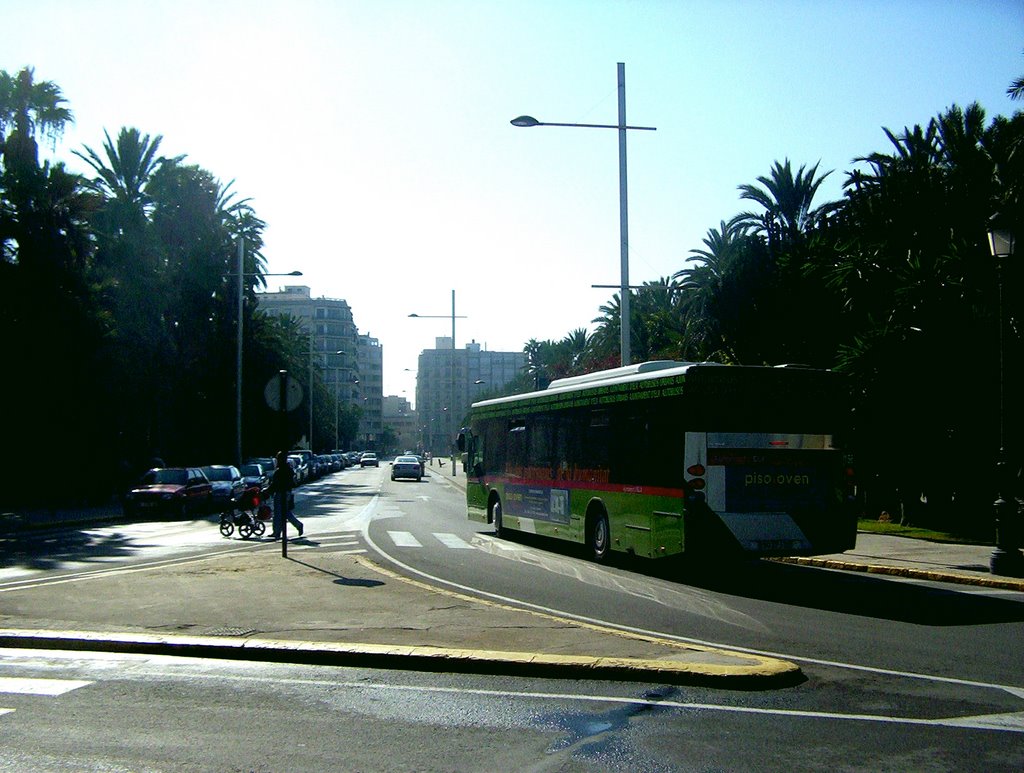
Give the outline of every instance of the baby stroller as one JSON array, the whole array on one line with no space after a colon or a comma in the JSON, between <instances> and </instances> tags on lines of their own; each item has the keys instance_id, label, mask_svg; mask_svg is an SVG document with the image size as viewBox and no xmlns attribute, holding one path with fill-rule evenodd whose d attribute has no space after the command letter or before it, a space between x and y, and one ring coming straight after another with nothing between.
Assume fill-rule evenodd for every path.
<instances>
[{"instance_id":1,"label":"baby stroller","mask_svg":"<svg viewBox=\"0 0 1024 773\"><path fill-rule=\"evenodd\" d=\"M266 527L265 521L270 515L270 508L260 504L259 492L256 488L246 490L241 497L233 502L233 508L221 514L219 527L221 534L225 537L232 537L236 526L242 539L249 539L254 535L259 537L264 534Z\"/></svg>"}]
</instances>

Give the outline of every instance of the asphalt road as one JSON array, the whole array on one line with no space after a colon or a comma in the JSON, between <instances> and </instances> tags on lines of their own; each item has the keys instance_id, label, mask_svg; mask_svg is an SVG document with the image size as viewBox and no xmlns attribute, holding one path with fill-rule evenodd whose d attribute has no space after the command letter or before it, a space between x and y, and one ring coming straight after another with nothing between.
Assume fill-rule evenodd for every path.
<instances>
[{"instance_id":1,"label":"asphalt road","mask_svg":"<svg viewBox=\"0 0 1024 773\"><path fill-rule=\"evenodd\" d=\"M752 770L775 771L857 770L1019 770L1024 759L1019 734L945 723L939 718L892 722L827 711L815 689L747 694L723 693L705 689L617 683L551 681L236 662L180 658L7 650L0 654L0 687L1 769L15 771L282 771L366 770L381 771L581 771ZM940 715L953 698L940 705L934 696L917 696L919 713ZM864 690L851 701L870 699L875 711L887 697Z\"/></svg>"},{"instance_id":2,"label":"asphalt road","mask_svg":"<svg viewBox=\"0 0 1024 773\"><path fill-rule=\"evenodd\" d=\"M497 540L490 527L467 521L461 492L437 475L422 483L389 481L386 468L349 471L299 490L298 510L310 534L346 534L346 549L361 550L404 573L469 593L640 631L722 646L769 652L800 663L808 681L789 689L754 693L649 685L421 674L146 657L0 652L0 769L23 770L486 770L517 768L528 770L795 770L1024 769L1024 668L1019 646L1024 637L1022 594L848 575L814 568L767 564L682 577L644 564L598 567L570 551L533 541ZM106 567L179 560L249 547L220 537L213 523L194 522L43 535L0 561L0 583L39 582L39 593L60 593L59 580Z\"/></svg>"},{"instance_id":3,"label":"asphalt road","mask_svg":"<svg viewBox=\"0 0 1024 773\"><path fill-rule=\"evenodd\" d=\"M605 568L584 560L572 547L526 537L515 540L496 539L492 527L466 520L462 491L433 477L431 485L387 481L385 490L394 494L382 500L367 533L374 548L404 569L436 581L580 618L709 645L742 648L808 664L823 663L867 669L1024 688L1024 594L1013 592L846 573L770 562L720 566L691 571L636 560ZM462 544L452 549L452 539L451 534Z\"/></svg>"}]
</instances>

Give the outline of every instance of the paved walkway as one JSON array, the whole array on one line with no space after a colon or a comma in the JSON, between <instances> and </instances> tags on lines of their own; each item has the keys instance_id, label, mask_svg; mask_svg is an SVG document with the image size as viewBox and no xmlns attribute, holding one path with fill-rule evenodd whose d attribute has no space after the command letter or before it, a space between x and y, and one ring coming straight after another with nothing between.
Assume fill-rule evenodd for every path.
<instances>
[{"instance_id":1,"label":"paved walkway","mask_svg":"<svg viewBox=\"0 0 1024 773\"><path fill-rule=\"evenodd\" d=\"M802 676L797 665L780 660L631 634L490 602L402 577L357 551L321 548L312 528L308 537L291 542L288 559L281 558L280 545L235 542L215 557L161 563L149 568L99 568L77 581L23 588L9 583L0 587L0 646L103 650L426 670L703 684L750 690L796 683ZM895 574L944 582L965 583L1024 591L1024 580L994 577L986 571L991 548L941 544L861 533L856 548L841 555L786 560L837 569ZM76 524L116 521L121 515L114 509L29 514L0 521L6 540L49 523ZM427 469L436 477L464 488L464 476L451 477L450 464Z\"/></svg>"}]
</instances>

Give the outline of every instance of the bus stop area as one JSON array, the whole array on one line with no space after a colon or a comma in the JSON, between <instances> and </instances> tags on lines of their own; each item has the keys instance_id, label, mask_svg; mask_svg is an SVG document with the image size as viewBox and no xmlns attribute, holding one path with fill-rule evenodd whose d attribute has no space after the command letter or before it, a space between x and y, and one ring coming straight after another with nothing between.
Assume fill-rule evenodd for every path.
<instances>
[{"instance_id":1,"label":"bus stop area","mask_svg":"<svg viewBox=\"0 0 1024 773\"><path fill-rule=\"evenodd\" d=\"M625 632L486 600L403 577L366 554L317 551L314 535L293 542L285 559L277 542L206 557L168 561L156 566L96 568L90 577L66 583L5 583L0 586L0 646L95 650L434 671L712 685L745 690L793 684L802 678L798 666L781 660ZM987 570L991 547L943 544L861 533L855 549L839 555L780 560L845 571L855 571L1024 592L1024 580L992 576ZM56 514L51 523L84 525L104 521L100 514ZM23 522L2 532L4 541L45 526L45 521ZM465 486L464 474L432 470L431 474L456 486Z\"/></svg>"}]
</instances>

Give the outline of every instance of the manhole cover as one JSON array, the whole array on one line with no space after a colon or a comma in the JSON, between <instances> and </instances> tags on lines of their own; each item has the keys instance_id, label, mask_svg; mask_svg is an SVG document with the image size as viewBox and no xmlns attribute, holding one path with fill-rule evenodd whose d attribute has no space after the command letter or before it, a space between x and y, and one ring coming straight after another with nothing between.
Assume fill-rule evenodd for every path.
<instances>
[{"instance_id":1,"label":"manhole cover","mask_svg":"<svg viewBox=\"0 0 1024 773\"><path fill-rule=\"evenodd\" d=\"M220 628L215 628L207 631L207 635L214 636L247 636L256 633L255 629L232 627L222 627Z\"/></svg>"}]
</instances>

